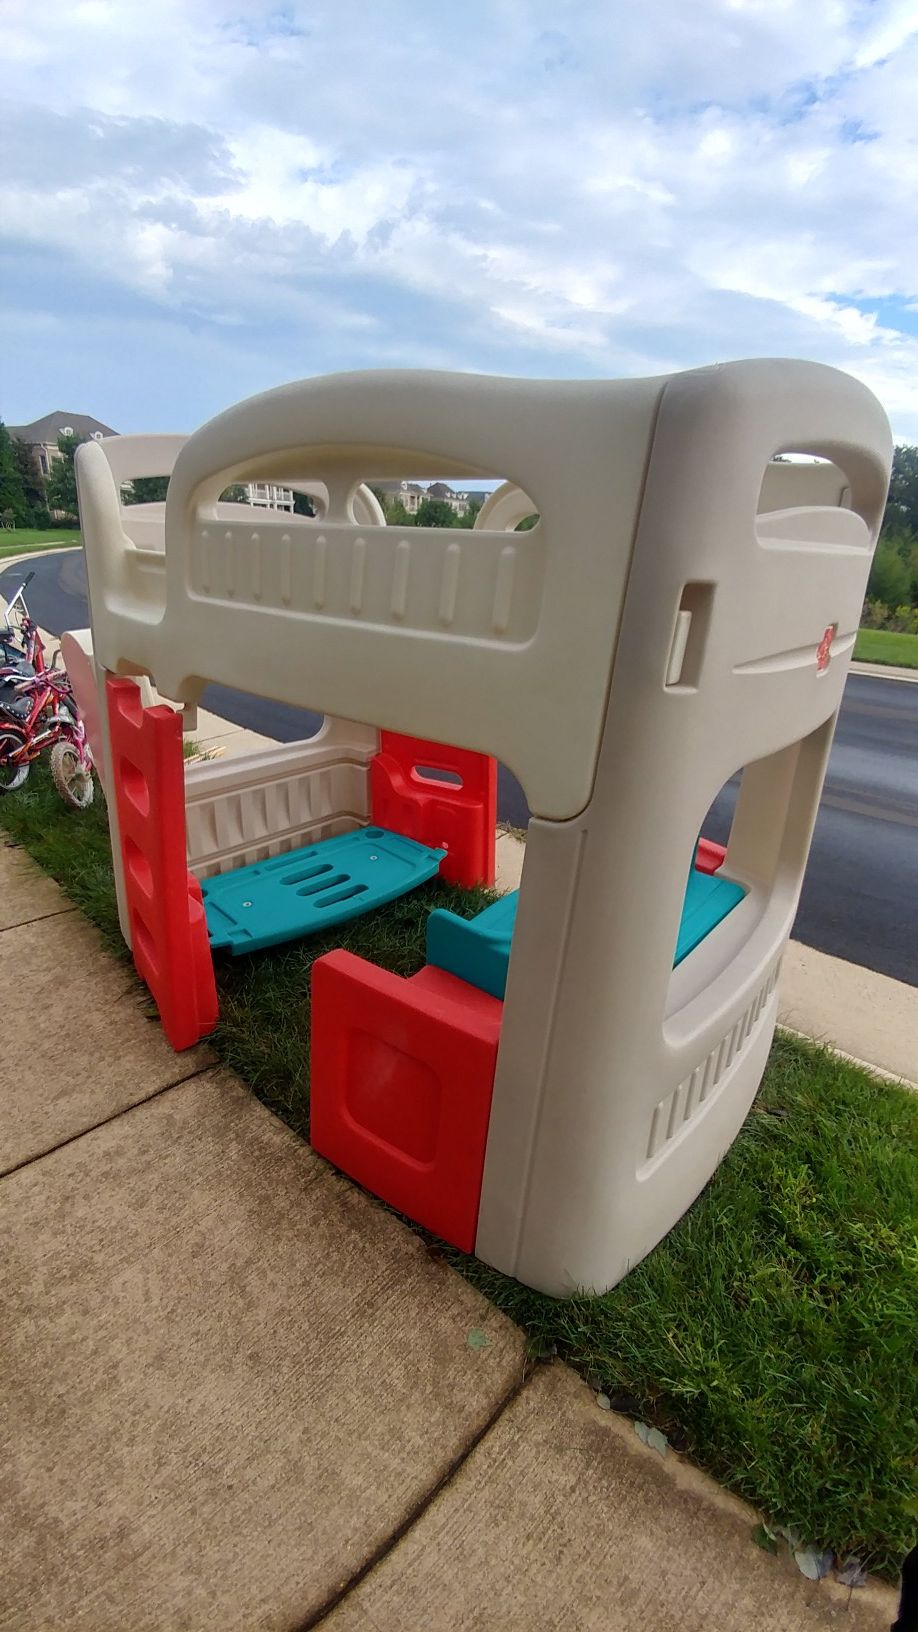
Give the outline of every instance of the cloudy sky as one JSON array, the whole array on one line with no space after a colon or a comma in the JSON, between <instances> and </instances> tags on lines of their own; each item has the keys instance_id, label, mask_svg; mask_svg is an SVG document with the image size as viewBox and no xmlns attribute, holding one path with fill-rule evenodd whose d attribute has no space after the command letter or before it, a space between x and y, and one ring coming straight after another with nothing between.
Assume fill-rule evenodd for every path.
<instances>
[{"instance_id":1,"label":"cloudy sky","mask_svg":"<svg viewBox=\"0 0 918 1632\"><path fill-rule=\"evenodd\" d=\"M817 358L851 370L881 395L900 439L918 440L918 0L464 0L299 0L272 5L255 0L1 0L3 157L0 163L0 414L18 424L56 408L91 413L120 430L187 430L242 396L295 377L342 368L418 366L565 377L647 374L757 353Z\"/></svg>"}]
</instances>

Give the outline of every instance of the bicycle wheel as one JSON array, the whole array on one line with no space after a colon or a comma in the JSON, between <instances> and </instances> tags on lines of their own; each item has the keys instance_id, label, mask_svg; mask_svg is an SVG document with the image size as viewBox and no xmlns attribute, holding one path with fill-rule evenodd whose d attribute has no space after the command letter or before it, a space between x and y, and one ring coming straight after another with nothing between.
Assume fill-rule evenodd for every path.
<instances>
[{"instance_id":1,"label":"bicycle wheel","mask_svg":"<svg viewBox=\"0 0 918 1632\"><path fill-rule=\"evenodd\" d=\"M16 733L0 729L0 794L12 792L21 787L28 778L30 767L28 762L14 763L13 757L22 746L22 739Z\"/></svg>"},{"instance_id":2,"label":"bicycle wheel","mask_svg":"<svg viewBox=\"0 0 918 1632\"><path fill-rule=\"evenodd\" d=\"M67 741L60 741L52 747L50 755L50 771L55 788L64 802L74 809L86 809L92 804L94 793L92 770L88 762L82 760L76 747Z\"/></svg>"}]
</instances>

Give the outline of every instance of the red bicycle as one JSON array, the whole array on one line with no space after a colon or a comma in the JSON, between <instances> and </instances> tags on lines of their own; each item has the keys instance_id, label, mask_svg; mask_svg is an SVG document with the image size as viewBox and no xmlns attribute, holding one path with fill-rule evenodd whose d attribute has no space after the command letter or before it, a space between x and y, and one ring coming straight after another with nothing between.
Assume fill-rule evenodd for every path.
<instances>
[{"instance_id":1,"label":"red bicycle","mask_svg":"<svg viewBox=\"0 0 918 1632\"><path fill-rule=\"evenodd\" d=\"M0 630L0 795L20 788L29 776L31 764L46 748L50 748L50 770L55 787L64 801L76 809L86 809L93 800L92 758L67 673L45 664L44 647L37 627L29 615L23 595L31 577L31 573L8 605L6 626Z\"/></svg>"},{"instance_id":2,"label":"red bicycle","mask_svg":"<svg viewBox=\"0 0 918 1632\"><path fill-rule=\"evenodd\" d=\"M0 627L0 665L7 667L26 667L23 672L30 674L44 672L46 666L43 643L37 626L28 611L24 596L24 592L35 576L31 570L8 603L4 622Z\"/></svg>"}]
</instances>

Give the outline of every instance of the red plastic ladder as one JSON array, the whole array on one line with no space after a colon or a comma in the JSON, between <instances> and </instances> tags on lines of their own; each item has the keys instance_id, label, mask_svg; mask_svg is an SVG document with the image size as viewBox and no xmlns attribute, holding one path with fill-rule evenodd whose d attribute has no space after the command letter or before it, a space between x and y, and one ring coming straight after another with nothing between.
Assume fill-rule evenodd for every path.
<instances>
[{"instance_id":1,"label":"red plastic ladder","mask_svg":"<svg viewBox=\"0 0 918 1632\"><path fill-rule=\"evenodd\" d=\"M186 867L184 768L180 717L164 704L144 709L138 685L130 679L109 676L106 685L115 792L134 964L156 1000L165 1033L175 1050L187 1049L213 1030L218 1018L218 1002L200 885Z\"/></svg>"}]
</instances>

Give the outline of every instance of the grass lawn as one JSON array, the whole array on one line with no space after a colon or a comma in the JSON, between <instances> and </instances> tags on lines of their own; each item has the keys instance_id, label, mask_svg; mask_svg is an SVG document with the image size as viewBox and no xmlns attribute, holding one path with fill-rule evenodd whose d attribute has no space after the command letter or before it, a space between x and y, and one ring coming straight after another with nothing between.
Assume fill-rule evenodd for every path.
<instances>
[{"instance_id":1,"label":"grass lawn","mask_svg":"<svg viewBox=\"0 0 918 1632\"><path fill-rule=\"evenodd\" d=\"M858 634L854 651L854 660L858 661L914 668L918 669L918 635L879 630L862 630Z\"/></svg>"},{"instance_id":2,"label":"grass lawn","mask_svg":"<svg viewBox=\"0 0 918 1632\"><path fill-rule=\"evenodd\" d=\"M664 1243L618 1287L604 1297L551 1301L449 1248L444 1256L528 1332L534 1354L556 1351L606 1390L616 1408L658 1425L674 1445L760 1507L771 1521L797 1530L802 1541L857 1555L872 1569L893 1576L915 1536L915 1450L918 1439L918 1373L913 1363L918 1264L915 1241L918 1096L879 1081L824 1051L782 1035L775 1044L762 1090L740 1136L706 1191ZM303 1135L307 1129L310 968L315 956L338 944L404 974L422 966L425 916L436 903L473 911L480 896L435 884L319 940L217 965L222 1015L215 1048L273 1111ZM21 792L0 801L0 823L60 881L121 955L103 803L82 814L63 809L41 767Z\"/></svg>"},{"instance_id":3,"label":"grass lawn","mask_svg":"<svg viewBox=\"0 0 918 1632\"><path fill-rule=\"evenodd\" d=\"M0 534L0 560L32 550L70 547L81 542L80 530L56 529L1 529Z\"/></svg>"}]
</instances>

